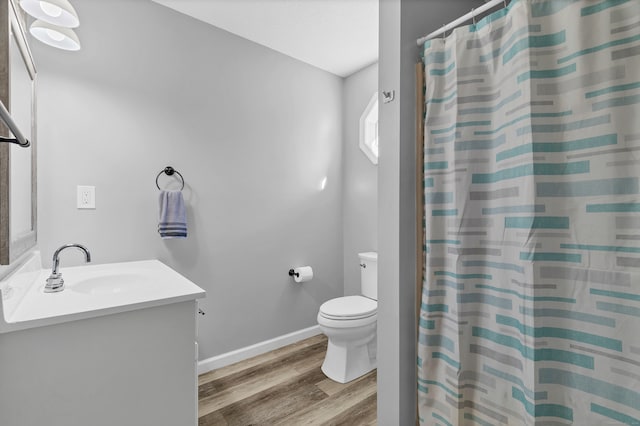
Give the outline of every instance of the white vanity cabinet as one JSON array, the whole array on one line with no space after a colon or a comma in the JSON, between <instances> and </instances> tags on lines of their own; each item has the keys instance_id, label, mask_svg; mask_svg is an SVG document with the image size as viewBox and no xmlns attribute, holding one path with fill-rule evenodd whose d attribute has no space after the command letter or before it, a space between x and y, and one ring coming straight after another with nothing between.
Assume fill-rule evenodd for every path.
<instances>
[{"instance_id":1,"label":"white vanity cabinet","mask_svg":"<svg viewBox=\"0 0 640 426\"><path fill-rule=\"evenodd\" d=\"M133 297L130 304L96 308L89 296L84 298L91 310L75 308L76 312L45 318L31 318L39 303L29 306L30 289L25 292L23 299L14 310L13 317L25 316L25 321L7 321L6 311L0 338L0 426L197 426L196 299L204 296L204 291L174 271L166 282L184 280L177 285L180 296L157 298L145 302ZM54 304L63 300L64 292L72 292L75 276L72 270L92 267L78 267L67 270L70 279L60 298L47 298ZM160 266L163 276L173 271L155 260L156 264L141 265L148 267ZM134 262L126 265L139 265L145 262ZM37 282L35 291L40 291L41 285ZM76 294L68 293L69 298L77 298ZM19 288L11 291L19 294Z\"/></svg>"}]
</instances>

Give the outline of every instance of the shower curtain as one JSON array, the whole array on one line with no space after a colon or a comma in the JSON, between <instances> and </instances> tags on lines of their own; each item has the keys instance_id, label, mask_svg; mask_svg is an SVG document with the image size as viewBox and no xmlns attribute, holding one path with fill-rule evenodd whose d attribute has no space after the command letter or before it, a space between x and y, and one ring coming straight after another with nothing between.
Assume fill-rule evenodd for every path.
<instances>
[{"instance_id":1,"label":"shower curtain","mask_svg":"<svg viewBox=\"0 0 640 426\"><path fill-rule=\"evenodd\" d=\"M425 79L424 156L424 275L418 337L418 415L422 425L640 425L640 0L513 0L509 6L467 27L456 29L450 36L425 42L423 58Z\"/></svg>"}]
</instances>

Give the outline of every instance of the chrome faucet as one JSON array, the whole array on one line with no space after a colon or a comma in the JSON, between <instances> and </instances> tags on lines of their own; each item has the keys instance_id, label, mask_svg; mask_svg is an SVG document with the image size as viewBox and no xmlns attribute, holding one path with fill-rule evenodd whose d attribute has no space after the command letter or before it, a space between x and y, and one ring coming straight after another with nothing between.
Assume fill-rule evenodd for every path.
<instances>
[{"instance_id":1,"label":"chrome faucet","mask_svg":"<svg viewBox=\"0 0 640 426\"><path fill-rule=\"evenodd\" d=\"M44 292L48 293L64 291L64 282L62 275L59 271L59 262L60 264L59 255L64 249L71 248L76 248L84 252L85 256L86 262L91 262L91 256L89 250L81 244L66 244L56 250L53 255L53 266L51 274L46 281Z\"/></svg>"}]
</instances>

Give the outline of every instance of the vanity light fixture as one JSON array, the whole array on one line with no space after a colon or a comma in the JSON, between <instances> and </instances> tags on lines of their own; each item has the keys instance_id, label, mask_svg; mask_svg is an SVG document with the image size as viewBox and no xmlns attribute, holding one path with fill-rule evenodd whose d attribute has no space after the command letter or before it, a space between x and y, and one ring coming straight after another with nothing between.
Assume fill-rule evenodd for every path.
<instances>
[{"instance_id":1,"label":"vanity light fixture","mask_svg":"<svg viewBox=\"0 0 640 426\"><path fill-rule=\"evenodd\" d=\"M35 20L30 27L30 33L38 40L46 44L60 49L72 51L80 50L80 42L78 37L73 30L69 28L59 27L40 20Z\"/></svg>"},{"instance_id":2,"label":"vanity light fixture","mask_svg":"<svg viewBox=\"0 0 640 426\"><path fill-rule=\"evenodd\" d=\"M74 28L79 26L79 18L74 8L68 0L21 0L20 5L23 10L33 17L51 24L67 28Z\"/></svg>"}]
</instances>

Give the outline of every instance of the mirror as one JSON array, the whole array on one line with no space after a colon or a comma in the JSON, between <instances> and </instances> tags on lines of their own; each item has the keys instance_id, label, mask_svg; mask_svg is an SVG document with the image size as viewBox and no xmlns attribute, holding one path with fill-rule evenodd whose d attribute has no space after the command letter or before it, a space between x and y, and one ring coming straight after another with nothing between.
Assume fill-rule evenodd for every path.
<instances>
[{"instance_id":1,"label":"mirror","mask_svg":"<svg viewBox=\"0 0 640 426\"><path fill-rule=\"evenodd\" d=\"M36 244L36 147L35 92L36 72L31 53L28 46L21 14L13 0L2 0L2 10L5 14L0 25L1 34L0 49L0 74L2 74L0 92L0 101L6 106L18 128L25 138L32 142L27 148L15 144L7 143L0 144L0 264L9 264ZM3 124L2 129L4 137L12 137L11 132Z\"/></svg>"}]
</instances>

